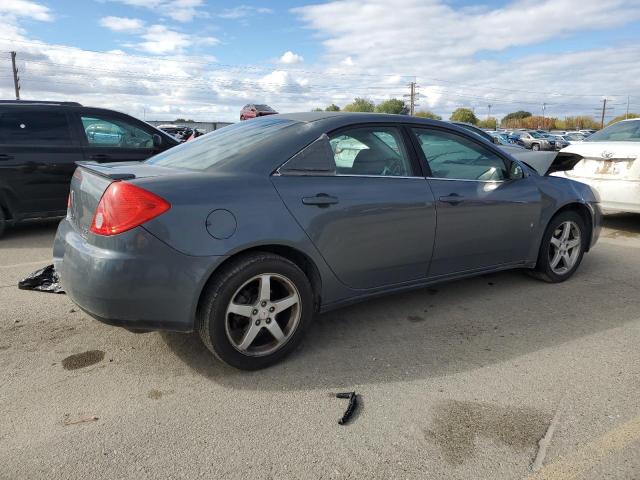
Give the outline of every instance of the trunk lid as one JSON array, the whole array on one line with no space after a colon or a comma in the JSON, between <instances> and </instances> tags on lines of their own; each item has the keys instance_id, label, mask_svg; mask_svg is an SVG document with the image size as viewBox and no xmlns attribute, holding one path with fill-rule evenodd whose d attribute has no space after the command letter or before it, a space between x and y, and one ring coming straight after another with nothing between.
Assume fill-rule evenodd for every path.
<instances>
[{"instance_id":1,"label":"trunk lid","mask_svg":"<svg viewBox=\"0 0 640 480\"><path fill-rule=\"evenodd\" d=\"M99 164L87 162L78 162L78 167L73 175L70 188L70 207L67 213L67 217L83 236L87 236L99 202L108 186L115 181L130 181L134 183L136 179L169 175L179 173L188 173L188 171L156 166L138 162L126 162L107 164Z\"/></svg>"},{"instance_id":2,"label":"trunk lid","mask_svg":"<svg viewBox=\"0 0 640 480\"><path fill-rule=\"evenodd\" d=\"M630 180L640 180L640 162L638 158L640 154L640 143L636 142L590 142L586 141L579 144L573 144L564 149L560 153L579 155L581 160L567 176L572 177L599 179Z\"/></svg>"}]
</instances>

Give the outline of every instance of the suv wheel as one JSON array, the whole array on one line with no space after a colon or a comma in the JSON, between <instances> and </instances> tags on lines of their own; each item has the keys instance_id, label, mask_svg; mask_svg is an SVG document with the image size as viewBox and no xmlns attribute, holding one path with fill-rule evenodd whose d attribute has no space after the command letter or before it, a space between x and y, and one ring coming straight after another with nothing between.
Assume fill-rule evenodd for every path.
<instances>
[{"instance_id":1,"label":"suv wheel","mask_svg":"<svg viewBox=\"0 0 640 480\"><path fill-rule=\"evenodd\" d=\"M543 237L535 270L534 275L543 280L552 283L556 283L564 281L571 277L580 264L586 248L587 234L583 219L579 214L573 211L566 211L554 217L549 224Z\"/></svg>"},{"instance_id":2,"label":"suv wheel","mask_svg":"<svg viewBox=\"0 0 640 480\"><path fill-rule=\"evenodd\" d=\"M6 228L6 218L1 205L0 207L0 238L3 236Z\"/></svg>"},{"instance_id":3,"label":"suv wheel","mask_svg":"<svg viewBox=\"0 0 640 480\"><path fill-rule=\"evenodd\" d=\"M536 143L532 144L532 150L537 151L541 150L540 149L540 145Z\"/></svg>"},{"instance_id":4,"label":"suv wheel","mask_svg":"<svg viewBox=\"0 0 640 480\"><path fill-rule=\"evenodd\" d=\"M283 257L268 253L254 253L237 259L221 270L207 290L196 321L197 329L204 344L222 361L234 367L245 370L254 370L272 365L286 356L299 344L313 316L313 294L309 280L299 267Z\"/></svg>"}]
</instances>

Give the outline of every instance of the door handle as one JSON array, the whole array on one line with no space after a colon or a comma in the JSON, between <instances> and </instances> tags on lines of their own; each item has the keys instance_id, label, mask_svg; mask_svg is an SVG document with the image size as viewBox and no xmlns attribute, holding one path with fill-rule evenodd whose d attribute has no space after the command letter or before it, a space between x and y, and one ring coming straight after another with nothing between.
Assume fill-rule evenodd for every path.
<instances>
[{"instance_id":1,"label":"door handle","mask_svg":"<svg viewBox=\"0 0 640 480\"><path fill-rule=\"evenodd\" d=\"M95 155L90 155L89 158L90 160L94 160L99 162L103 161L108 160L111 158L110 155L106 154L93 154Z\"/></svg>"},{"instance_id":2,"label":"door handle","mask_svg":"<svg viewBox=\"0 0 640 480\"><path fill-rule=\"evenodd\" d=\"M336 197L321 193L313 197L302 197L302 203L306 205L314 205L322 208L334 204L338 204L338 198Z\"/></svg>"},{"instance_id":3,"label":"door handle","mask_svg":"<svg viewBox=\"0 0 640 480\"><path fill-rule=\"evenodd\" d=\"M453 193L447 196L442 196L438 198L441 202L449 204L453 206L457 205L463 202L465 198L455 193Z\"/></svg>"},{"instance_id":4,"label":"door handle","mask_svg":"<svg viewBox=\"0 0 640 480\"><path fill-rule=\"evenodd\" d=\"M5 154L0 154L0 161L3 161L10 160L14 159L14 156Z\"/></svg>"}]
</instances>

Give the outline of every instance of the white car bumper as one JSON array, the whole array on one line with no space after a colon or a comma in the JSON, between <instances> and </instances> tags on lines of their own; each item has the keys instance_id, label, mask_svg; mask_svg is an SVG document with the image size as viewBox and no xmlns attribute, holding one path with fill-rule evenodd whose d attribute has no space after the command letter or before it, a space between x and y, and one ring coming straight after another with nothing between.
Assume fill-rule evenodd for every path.
<instances>
[{"instance_id":1,"label":"white car bumper","mask_svg":"<svg viewBox=\"0 0 640 480\"><path fill-rule=\"evenodd\" d=\"M603 179L597 179L572 175L568 175L564 172L553 173L554 176L560 176L589 185L597 192L600 198L600 206L605 213L615 211L640 213L640 180L625 180Z\"/></svg>"}]
</instances>

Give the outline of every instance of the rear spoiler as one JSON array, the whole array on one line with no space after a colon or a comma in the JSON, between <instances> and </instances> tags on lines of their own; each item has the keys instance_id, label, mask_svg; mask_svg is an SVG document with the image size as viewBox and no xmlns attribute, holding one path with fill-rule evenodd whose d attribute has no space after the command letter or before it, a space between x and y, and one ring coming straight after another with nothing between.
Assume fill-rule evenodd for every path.
<instances>
[{"instance_id":1,"label":"rear spoiler","mask_svg":"<svg viewBox=\"0 0 640 480\"><path fill-rule=\"evenodd\" d=\"M584 158L578 154L559 152L561 153L540 151L523 150L520 152L510 152L512 156L526 164L535 170L541 175L548 175L555 172L571 170Z\"/></svg>"},{"instance_id":2,"label":"rear spoiler","mask_svg":"<svg viewBox=\"0 0 640 480\"><path fill-rule=\"evenodd\" d=\"M128 180L136 178L136 175L132 173L128 173L112 171L113 167L129 164L138 164L141 162L122 162L106 163L108 164L88 161L76 161L77 166L86 169L97 175L116 181L117 180Z\"/></svg>"}]
</instances>

